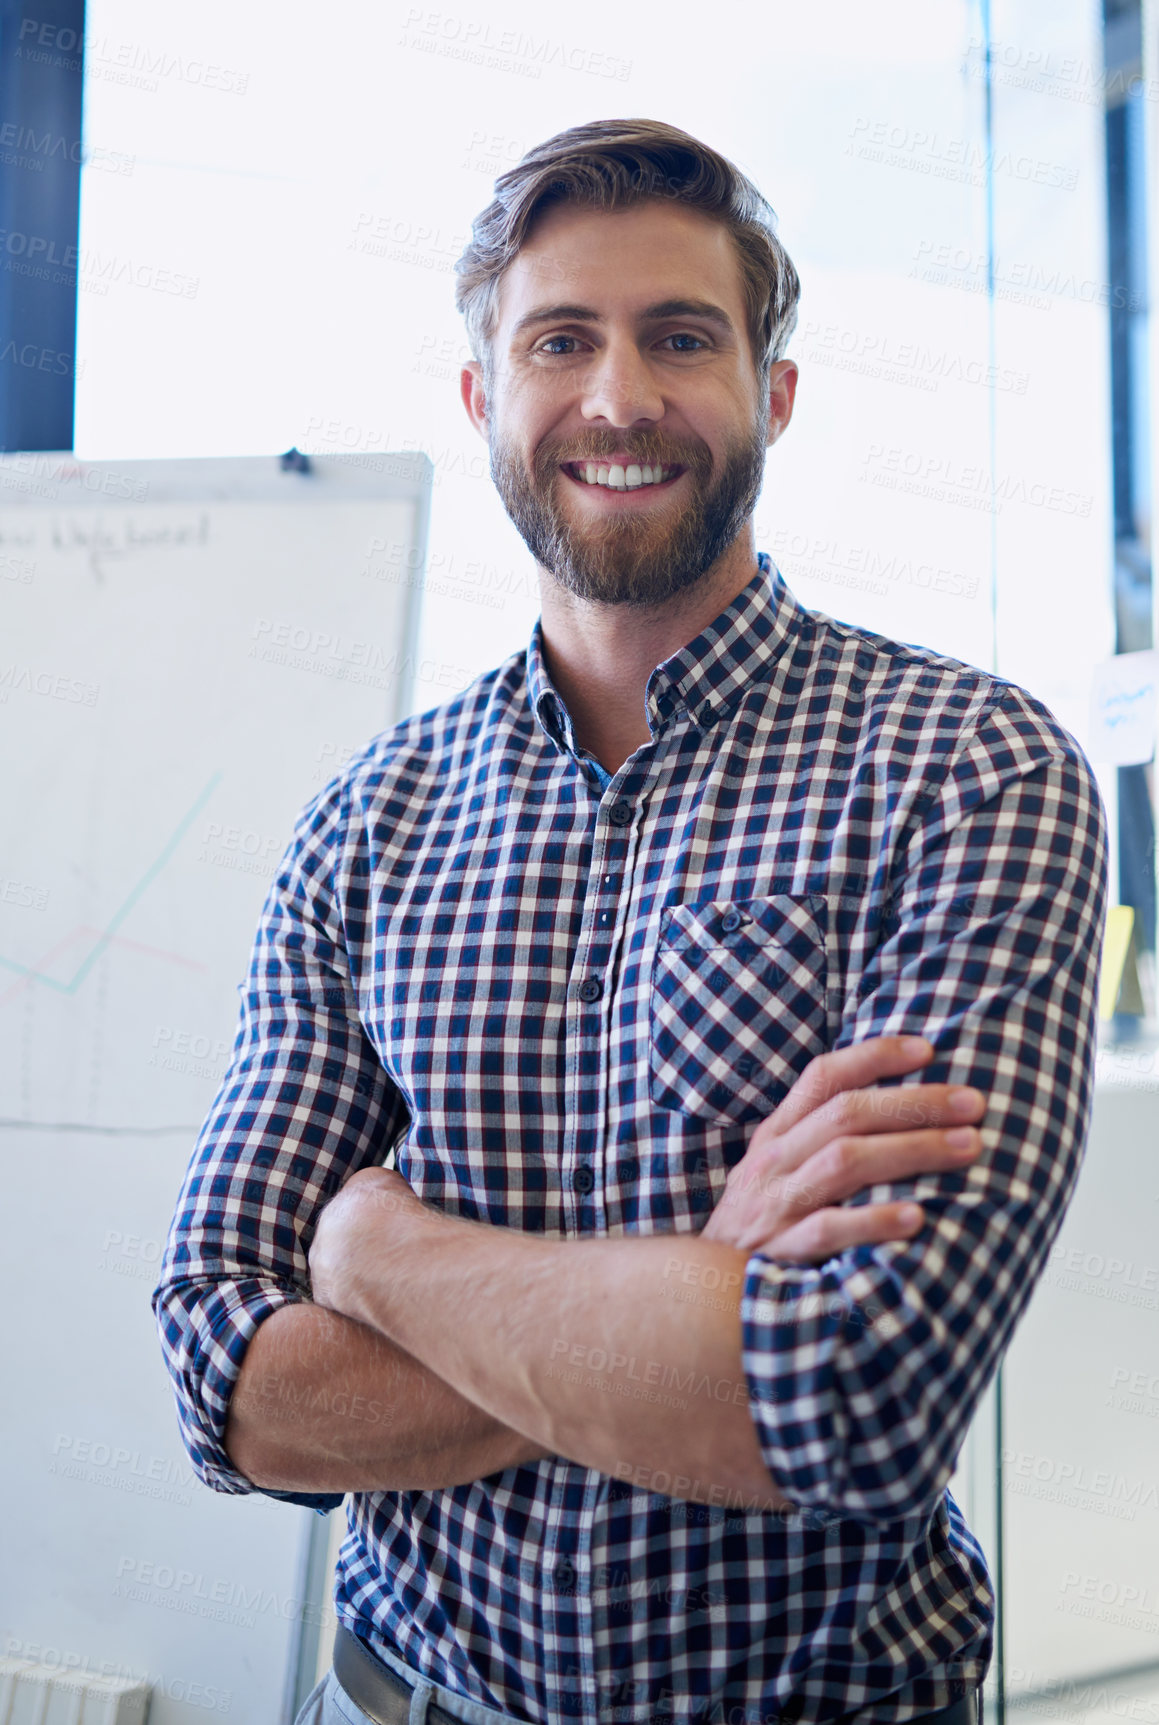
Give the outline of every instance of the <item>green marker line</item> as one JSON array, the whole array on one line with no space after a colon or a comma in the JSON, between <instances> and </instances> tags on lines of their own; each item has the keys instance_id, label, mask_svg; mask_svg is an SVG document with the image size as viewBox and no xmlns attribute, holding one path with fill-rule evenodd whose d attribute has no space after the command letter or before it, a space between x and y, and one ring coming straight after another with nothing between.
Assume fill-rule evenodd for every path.
<instances>
[{"instance_id":1,"label":"green marker line","mask_svg":"<svg viewBox=\"0 0 1159 1725\"><path fill-rule=\"evenodd\" d=\"M158 856L145 872L97 938L91 951L82 961L70 982L63 983L46 974L0 955L0 965L22 975L32 977L63 993L71 993L76 989L109 944L120 926L147 888L170 859L191 824L210 797L223 776L223 771L218 771L212 777L176 828Z\"/></svg>"}]
</instances>

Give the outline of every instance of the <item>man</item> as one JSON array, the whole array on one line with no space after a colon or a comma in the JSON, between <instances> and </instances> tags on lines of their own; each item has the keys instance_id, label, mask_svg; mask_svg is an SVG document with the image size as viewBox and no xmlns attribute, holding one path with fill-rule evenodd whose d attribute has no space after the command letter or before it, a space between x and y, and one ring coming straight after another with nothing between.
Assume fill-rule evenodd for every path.
<instances>
[{"instance_id":1,"label":"man","mask_svg":"<svg viewBox=\"0 0 1159 1725\"><path fill-rule=\"evenodd\" d=\"M338 1570L336 1663L300 1720L696 1722L973 1720L992 1645L993 1592L981 1552L946 1488L969 1422L1034 1288L1076 1177L1090 1110L1095 982L1106 888L1102 815L1087 762L1033 697L981 671L804 610L753 543L751 520L767 450L789 423L798 370L782 351L794 324L798 281L756 189L713 150L663 124L608 120L561 133L503 176L460 264L459 299L476 352L461 385L506 508L539 564L544 602L530 645L448 705L377 736L303 812L264 907L231 1064L195 1149L155 1298L188 1449L205 1482L327 1509L353 1493Z\"/></svg>"}]
</instances>

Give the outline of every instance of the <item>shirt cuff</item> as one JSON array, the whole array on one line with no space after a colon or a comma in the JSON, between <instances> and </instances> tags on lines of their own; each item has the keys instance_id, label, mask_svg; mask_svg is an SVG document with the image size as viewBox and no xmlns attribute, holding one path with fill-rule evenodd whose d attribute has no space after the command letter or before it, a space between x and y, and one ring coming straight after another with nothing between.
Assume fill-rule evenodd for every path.
<instances>
[{"instance_id":1,"label":"shirt cuff","mask_svg":"<svg viewBox=\"0 0 1159 1725\"><path fill-rule=\"evenodd\" d=\"M741 1304L742 1364L749 1392L749 1405L761 1451L773 1485L792 1502L806 1527L826 1528L845 1520L899 1521L909 1512L903 1506L882 1516L867 1514L848 1478L849 1418L835 1381L839 1353L862 1342L872 1316L881 1312L868 1277L845 1262L841 1266L781 1265L757 1252L747 1259Z\"/></svg>"},{"instance_id":2,"label":"shirt cuff","mask_svg":"<svg viewBox=\"0 0 1159 1725\"><path fill-rule=\"evenodd\" d=\"M223 1444L229 1403L251 1339L262 1322L282 1307L305 1302L305 1296L295 1289L275 1286L253 1277L194 1283L188 1281L158 1288L153 1300L175 1394L182 1439L197 1477L214 1491L237 1495L257 1493L325 1513L341 1505L345 1494L283 1491L257 1486L235 1468Z\"/></svg>"}]
</instances>

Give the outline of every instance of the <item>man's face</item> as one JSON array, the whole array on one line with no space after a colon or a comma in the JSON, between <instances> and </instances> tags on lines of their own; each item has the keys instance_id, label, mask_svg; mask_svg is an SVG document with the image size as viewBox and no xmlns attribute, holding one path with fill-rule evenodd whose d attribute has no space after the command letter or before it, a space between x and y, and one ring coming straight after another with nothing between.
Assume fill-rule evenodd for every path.
<instances>
[{"instance_id":1,"label":"man's face","mask_svg":"<svg viewBox=\"0 0 1159 1725\"><path fill-rule=\"evenodd\" d=\"M763 479L766 446L787 422L796 370L790 361L772 367L779 417L770 430L769 392L759 384L749 338L739 265L731 239L722 224L679 204L653 201L615 214L560 205L545 212L501 281L490 387L485 404L477 365L463 379L469 411L489 438L492 477L509 515L535 558L560 584L585 600L606 604L659 605L698 582L736 538L751 514Z\"/></svg>"}]
</instances>

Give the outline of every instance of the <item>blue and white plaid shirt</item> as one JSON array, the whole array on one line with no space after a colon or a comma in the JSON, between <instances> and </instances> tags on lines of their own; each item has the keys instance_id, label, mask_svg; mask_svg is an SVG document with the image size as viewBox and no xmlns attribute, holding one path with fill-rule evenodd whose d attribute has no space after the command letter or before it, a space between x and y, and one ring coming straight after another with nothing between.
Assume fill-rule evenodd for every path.
<instances>
[{"instance_id":1,"label":"blue and white plaid shirt","mask_svg":"<svg viewBox=\"0 0 1159 1725\"><path fill-rule=\"evenodd\" d=\"M371 1645L460 1696L528 1721L822 1721L871 1704L874 1719L902 1721L942 1706L982 1680L991 1656L993 1591L979 1547L946 1487L968 1425L1040 1274L1078 1173L1092 1097L1096 981L1106 892L1103 816L1091 769L1069 734L1024 690L969 666L803 609L764 555L754 578L714 624L653 672L645 693L651 738L608 780L581 751L545 667L540 636L445 707L411 718L374 738L304 809L271 887L257 934L232 1059L196 1145L154 1297L187 1449L202 1480L225 1493L253 1490L222 1448L228 1402L250 1338L272 1311L309 1297L307 1253L320 1209L351 1173L388 1155L422 1199L453 1214L557 1237L695 1232L705 1223L749 1137L816 1053L884 1034L920 1032L935 1042L935 1061L906 1081L968 1082L988 1095L983 1154L969 1169L876 1186L854 1201L919 1197L928 1221L912 1241L854 1248L819 1266L779 1266L757 1251L746 1262L742 1359L770 1477L800 1513L697 1505L555 1458L443 1490L355 1492L335 1583L339 1618ZM269 1494L327 1509L340 1495Z\"/></svg>"}]
</instances>

